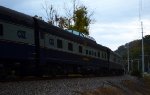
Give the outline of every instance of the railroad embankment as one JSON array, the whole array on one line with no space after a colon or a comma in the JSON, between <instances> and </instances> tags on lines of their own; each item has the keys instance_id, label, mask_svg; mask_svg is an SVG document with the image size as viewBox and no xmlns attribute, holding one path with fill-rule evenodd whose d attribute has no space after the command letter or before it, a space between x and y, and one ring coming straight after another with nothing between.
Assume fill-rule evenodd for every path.
<instances>
[{"instance_id":1,"label":"railroad embankment","mask_svg":"<svg viewBox=\"0 0 150 95\"><path fill-rule=\"evenodd\" d=\"M20 81L6 82L0 82L0 95L150 95L150 77L147 76L142 79L127 75L123 75L125 76L121 76L103 77L98 77L80 78L71 78L61 79L43 80Z\"/></svg>"},{"instance_id":2,"label":"railroad embankment","mask_svg":"<svg viewBox=\"0 0 150 95\"><path fill-rule=\"evenodd\" d=\"M138 78L134 77L133 79L121 80L120 82L116 83L112 81L109 81L105 83L105 85L96 89L92 90L85 91L80 94L83 95L150 95L150 75L146 76L143 77L145 78Z\"/></svg>"}]
</instances>

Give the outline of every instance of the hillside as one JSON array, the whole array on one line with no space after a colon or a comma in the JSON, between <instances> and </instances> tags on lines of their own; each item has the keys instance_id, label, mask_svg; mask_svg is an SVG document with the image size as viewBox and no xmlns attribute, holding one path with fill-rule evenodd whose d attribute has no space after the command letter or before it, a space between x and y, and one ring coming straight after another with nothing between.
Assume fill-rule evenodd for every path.
<instances>
[{"instance_id":1,"label":"hillside","mask_svg":"<svg viewBox=\"0 0 150 95\"><path fill-rule=\"evenodd\" d=\"M141 56L142 50L141 52L142 49L141 48L142 42L140 38L139 40L135 40L125 44L125 45L120 46L115 52L119 54L123 57L123 60L127 60L127 52L129 48L129 53L130 61L134 63L138 63L137 62L138 59L141 64ZM144 50L145 60L145 64L146 68L145 66L146 71L148 71L148 67L150 64L148 66L148 63L150 63L150 35L146 35L144 38Z\"/></svg>"}]
</instances>

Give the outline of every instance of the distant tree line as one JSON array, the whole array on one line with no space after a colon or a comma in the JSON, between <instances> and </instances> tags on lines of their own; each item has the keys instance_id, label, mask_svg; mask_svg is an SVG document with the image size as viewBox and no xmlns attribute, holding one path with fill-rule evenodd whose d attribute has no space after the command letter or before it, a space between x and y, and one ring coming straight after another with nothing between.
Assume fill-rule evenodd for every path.
<instances>
[{"instance_id":1,"label":"distant tree line","mask_svg":"<svg viewBox=\"0 0 150 95\"><path fill-rule=\"evenodd\" d=\"M140 38L139 40L135 40L125 44L125 45L120 46L115 52L122 56L123 60L126 61L126 65L127 65L127 61L125 60L129 60L127 58L128 49L129 51L129 57L130 63L134 63L132 64L132 68L133 70L137 69L138 62L141 64L142 48L142 42ZM147 35L143 38L144 42L144 55L145 59L144 57L145 63L145 70L148 71L150 70L148 70L150 67L150 35ZM140 66L139 64L140 68L141 68L141 65Z\"/></svg>"}]
</instances>

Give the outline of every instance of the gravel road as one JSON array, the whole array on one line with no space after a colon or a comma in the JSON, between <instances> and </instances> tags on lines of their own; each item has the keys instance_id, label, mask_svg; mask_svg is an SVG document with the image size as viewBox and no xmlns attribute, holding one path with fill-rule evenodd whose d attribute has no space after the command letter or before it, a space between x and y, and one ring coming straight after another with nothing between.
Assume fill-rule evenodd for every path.
<instances>
[{"instance_id":1,"label":"gravel road","mask_svg":"<svg viewBox=\"0 0 150 95\"><path fill-rule=\"evenodd\" d=\"M86 78L82 78L66 79L48 80L29 81L25 81L11 82L0 82L0 95L80 95L80 92L83 91L93 89L99 88L97 87L107 86L107 81L110 81L116 84L122 81L122 80L126 80L133 79L133 77L125 75L126 76L110 77L102 77Z\"/></svg>"}]
</instances>

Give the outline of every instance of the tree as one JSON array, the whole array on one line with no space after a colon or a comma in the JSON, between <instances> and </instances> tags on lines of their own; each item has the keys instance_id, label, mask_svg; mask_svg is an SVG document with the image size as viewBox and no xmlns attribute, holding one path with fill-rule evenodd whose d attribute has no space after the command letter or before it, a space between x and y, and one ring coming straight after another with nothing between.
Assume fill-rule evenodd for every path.
<instances>
[{"instance_id":1,"label":"tree","mask_svg":"<svg viewBox=\"0 0 150 95\"><path fill-rule=\"evenodd\" d=\"M61 28L66 29L68 29L68 25L67 21L68 21L66 17L60 17L58 22L60 23L57 25Z\"/></svg>"},{"instance_id":2,"label":"tree","mask_svg":"<svg viewBox=\"0 0 150 95\"><path fill-rule=\"evenodd\" d=\"M93 14L93 13L92 11L89 15L89 11L88 11L86 6L82 5L80 5L80 6L76 4L76 0L73 0L73 11L72 13L70 8L66 8L66 7L64 8L66 13L65 15L67 16L59 16L57 11L54 9L53 5L48 6L48 3L45 2L45 6L44 4L43 8L45 11L47 16L47 20L49 24L52 24L64 29L70 29L78 31L83 33L87 35L89 35L89 27L93 20L91 18Z\"/></svg>"},{"instance_id":3,"label":"tree","mask_svg":"<svg viewBox=\"0 0 150 95\"><path fill-rule=\"evenodd\" d=\"M43 20L41 16L39 16L35 15L34 17L38 19Z\"/></svg>"},{"instance_id":4,"label":"tree","mask_svg":"<svg viewBox=\"0 0 150 95\"><path fill-rule=\"evenodd\" d=\"M136 70L138 66L137 65L137 59L139 60L140 64L142 64L141 61L141 51L142 53L141 49L142 51L141 46L142 43L140 42L142 42L140 38L139 40L135 40L128 43L129 47L130 60L132 60L133 66L133 73L136 73L134 72L138 70ZM144 57L145 63L144 61L145 67L145 71L148 71L149 67L147 66L149 66L150 58L150 35L146 35L143 40L144 40ZM115 52L122 56L123 57L127 59L127 48L128 50L127 46L128 48L127 44L125 45L123 45L118 48ZM140 70L142 70L141 67ZM135 69L134 67L135 64Z\"/></svg>"},{"instance_id":5,"label":"tree","mask_svg":"<svg viewBox=\"0 0 150 95\"><path fill-rule=\"evenodd\" d=\"M89 17L87 9L85 6L81 6L77 8L74 13L74 18L73 16L74 20L74 25L71 27L69 27L75 30L79 31L85 34L89 35L89 26L91 22L90 15Z\"/></svg>"},{"instance_id":6,"label":"tree","mask_svg":"<svg viewBox=\"0 0 150 95\"><path fill-rule=\"evenodd\" d=\"M69 24L68 23L68 18L64 16L59 16L58 13L52 4L50 5L49 6L47 2L45 2L45 5L44 3L43 8L46 13L46 19L48 23L59 27L63 29L68 29Z\"/></svg>"},{"instance_id":7,"label":"tree","mask_svg":"<svg viewBox=\"0 0 150 95\"><path fill-rule=\"evenodd\" d=\"M70 29L78 31L83 33L87 35L89 35L89 28L91 23L95 21L92 19L92 17L94 12L90 12L86 9L88 9L86 6L77 4L77 0L73 0L73 12L70 12L70 10L66 10L66 13L69 18L68 21L68 29ZM71 16L70 13L73 13ZM68 7L67 9L69 9Z\"/></svg>"},{"instance_id":8,"label":"tree","mask_svg":"<svg viewBox=\"0 0 150 95\"><path fill-rule=\"evenodd\" d=\"M48 5L48 3L46 1L44 6L43 4L43 8L45 11L47 16L46 17L48 23L54 25L58 26L57 25L59 20L59 16L57 10L56 12L56 8L55 10L53 5Z\"/></svg>"}]
</instances>

